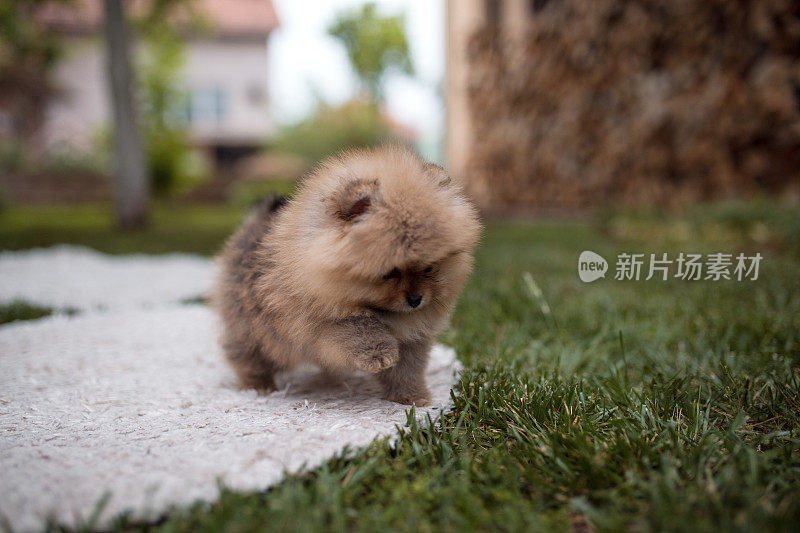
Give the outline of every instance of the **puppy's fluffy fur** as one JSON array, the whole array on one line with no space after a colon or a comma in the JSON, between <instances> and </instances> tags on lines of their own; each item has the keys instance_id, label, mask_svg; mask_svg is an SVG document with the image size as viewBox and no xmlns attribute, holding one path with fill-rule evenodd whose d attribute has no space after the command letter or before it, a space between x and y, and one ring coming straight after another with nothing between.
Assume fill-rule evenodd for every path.
<instances>
[{"instance_id":1,"label":"puppy's fluffy fur","mask_svg":"<svg viewBox=\"0 0 800 533\"><path fill-rule=\"evenodd\" d=\"M424 405L431 400L424 376L430 347L443 328L471 269L473 252L481 230L475 210L442 168L428 164L407 149L393 146L365 151L352 151L326 161L303 182L293 200L263 202L226 244L219 258L221 268L214 299L223 321L222 344L228 359L245 387L268 391L274 389L273 374L306 361L334 371L359 369L376 374L384 389L386 398L400 403Z\"/></svg>"}]
</instances>

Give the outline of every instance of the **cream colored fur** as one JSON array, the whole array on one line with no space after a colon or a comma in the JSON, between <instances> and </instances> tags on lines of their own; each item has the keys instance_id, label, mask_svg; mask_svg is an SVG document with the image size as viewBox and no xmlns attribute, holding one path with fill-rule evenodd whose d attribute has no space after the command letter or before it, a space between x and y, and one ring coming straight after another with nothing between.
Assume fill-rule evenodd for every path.
<instances>
[{"instance_id":1,"label":"cream colored fur","mask_svg":"<svg viewBox=\"0 0 800 533\"><path fill-rule=\"evenodd\" d=\"M459 187L441 168L427 163L406 148L391 146L370 150L348 152L324 162L301 185L297 194L285 206L278 202L263 204L228 241L219 259L222 267L214 299L224 322L223 348L245 387L272 390L274 373L308 361L334 371L361 369L376 374L389 400L424 405L430 400L424 374L430 347L447 322L457 297L469 275L480 228L476 212Z\"/></svg>"}]
</instances>

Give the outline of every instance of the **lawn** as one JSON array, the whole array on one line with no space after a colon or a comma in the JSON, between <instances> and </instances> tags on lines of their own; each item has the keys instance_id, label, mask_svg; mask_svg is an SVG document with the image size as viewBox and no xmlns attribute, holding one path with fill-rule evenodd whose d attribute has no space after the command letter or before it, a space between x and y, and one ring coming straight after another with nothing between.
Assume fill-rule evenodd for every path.
<instances>
[{"instance_id":1,"label":"lawn","mask_svg":"<svg viewBox=\"0 0 800 533\"><path fill-rule=\"evenodd\" d=\"M476 268L442 342L455 347L466 368L454 393L455 409L435 426L408 426L394 446L382 440L363 450L345 452L319 469L292 476L265 493L224 493L216 503L175 509L156 524L137 524L119 516L116 527L168 531L475 530L659 530L796 531L800 516L800 214L796 208L757 203L712 205L672 214L613 211L579 221L548 220L489 223L476 259ZM184 251L211 254L241 216L233 209L180 208L157 205L150 230L117 235L102 208L8 210L0 215L0 250L67 242L85 244L110 253ZM613 262L618 253L759 252L764 256L757 281L614 281L613 264L606 278L587 285L577 278L577 258L582 250L593 250Z\"/></svg>"}]
</instances>

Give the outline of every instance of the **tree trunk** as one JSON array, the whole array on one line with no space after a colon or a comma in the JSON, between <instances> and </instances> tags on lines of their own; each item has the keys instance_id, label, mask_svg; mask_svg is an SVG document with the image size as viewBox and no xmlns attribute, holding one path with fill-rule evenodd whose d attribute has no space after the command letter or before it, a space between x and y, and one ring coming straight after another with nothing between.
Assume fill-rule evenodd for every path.
<instances>
[{"instance_id":1,"label":"tree trunk","mask_svg":"<svg viewBox=\"0 0 800 533\"><path fill-rule=\"evenodd\" d=\"M105 8L105 27L108 56L108 71L114 120L115 160L114 181L116 214L120 225L124 230L143 226L146 220L148 185L141 139L137 125L137 118L133 92L133 78L130 60L129 36L120 0L104 0Z\"/></svg>"}]
</instances>

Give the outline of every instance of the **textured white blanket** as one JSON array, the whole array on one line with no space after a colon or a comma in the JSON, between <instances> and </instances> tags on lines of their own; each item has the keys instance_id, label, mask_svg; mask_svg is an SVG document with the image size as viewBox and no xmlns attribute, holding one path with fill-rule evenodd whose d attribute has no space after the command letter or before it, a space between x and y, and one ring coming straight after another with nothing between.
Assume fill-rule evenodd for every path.
<instances>
[{"instance_id":1,"label":"textured white blanket","mask_svg":"<svg viewBox=\"0 0 800 533\"><path fill-rule=\"evenodd\" d=\"M209 259L183 254L175 254L156 256L139 255L109 256L84 247L61 245L50 248L29 250L20 252L0 252L0 303L20 299L30 303L58 308L70 308L80 310L125 308L130 309L169 303L204 296L210 286L214 271L213 263Z\"/></svg>"},{"instance_id":2,"label":"textured white blanket","mask_svg":"<svg viewBox=\"0 0 800 533\"><path fill-rule=\"evenodd\" d=\"M216 341L216 322L210 310L201 305L165 306L143 309L122 305L117 311L90 312L72 317L58 316L0 326L0 511L16 531L40 528L49 514L65 524L77 524L89 517L104 494L111 495L99 525L122 510L143 518L153 518L172 505L217 497L217 480L234 489L259 490L278 482L286 471L315 467L346 447L362 447L378 437L396 434L396 427L406 424L408 407L379 399L379 390L369 375L353 375L332 380L309 368L283 377L277 392L262 397L238 389L232 372L224 362ZM434 399L432 407L416 410L417 418L435 418L450 406L450 393L459 365L452 350L437 345L433 352L428 374ZM75 284L84 292L98 294L104 285L88 278ZM77 307L66 295L59 301ZM174 264L170 275L179 275Z\"/></svg>"}]
</instances>

